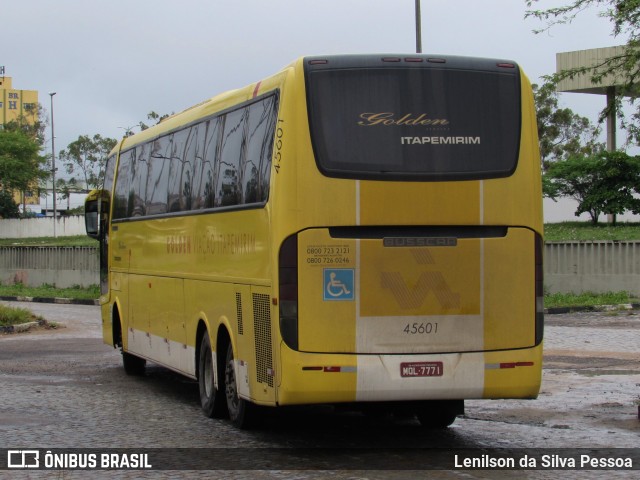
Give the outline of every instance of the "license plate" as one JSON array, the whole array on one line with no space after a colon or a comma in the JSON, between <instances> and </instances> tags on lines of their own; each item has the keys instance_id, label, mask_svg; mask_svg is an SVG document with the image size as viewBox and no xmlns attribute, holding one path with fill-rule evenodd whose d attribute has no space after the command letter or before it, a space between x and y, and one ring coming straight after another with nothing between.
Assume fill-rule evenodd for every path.
<instances>
[{"instance_id":1,"label":"license plate","mask_svg":"<svg viewBox=\"0 0 640 480\"><path fill-rule=\"evenodd\" d=\"M406 362L400 364L400 369L401 377L437 377L443 375L443 362Z\"/></svg>"}]
</instances>

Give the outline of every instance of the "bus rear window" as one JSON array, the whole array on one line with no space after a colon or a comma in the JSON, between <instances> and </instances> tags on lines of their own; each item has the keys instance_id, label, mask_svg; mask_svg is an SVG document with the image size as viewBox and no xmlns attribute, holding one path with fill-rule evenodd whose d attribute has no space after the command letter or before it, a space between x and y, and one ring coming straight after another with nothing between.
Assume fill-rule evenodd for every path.
<instances>
[{"instance_id":1,"label":"bus rear window","mask_svg":"<svg viewBox=\"0 0 640 480\"><path fill-rule=\"evenodd\" d=\"M359 65L355 68L342 64L333 68L330 61L319 66L307 64L307 93L311 136L318 167L327 176L348 178L426 180L461 180L506 177L516 169L519 147L521 115L519 69L515 66L506 70L486 61L490 67L479 69L474 62L465 68L459 60L454 67L424 63L418 66Z\"/></svg>"}]
</instances>

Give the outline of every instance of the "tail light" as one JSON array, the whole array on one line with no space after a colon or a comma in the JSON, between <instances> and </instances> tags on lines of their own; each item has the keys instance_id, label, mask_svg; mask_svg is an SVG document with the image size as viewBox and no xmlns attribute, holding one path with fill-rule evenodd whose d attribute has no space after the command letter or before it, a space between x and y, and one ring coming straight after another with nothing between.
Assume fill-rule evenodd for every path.
<instances>
[{"instance_id":1,"label":"tail light","mask_svg":"<svg viewBox=\"0 0 640 480\"><path fill-rule=\"evenodd\" d=\"M298 260L297 235L292 235L283 242L280 249L279 258L279 297L280 319L280 329L282 337L286 345L295 350L298 350Z\"/></svg>"},{"instance_id":2,"label":"tail light","mask_svg":"<svg viewBox=\"0 0 640 480\"><path fill-rule=\"evenodd\" d=\"M535 234L535 308L536 314L535 337L535 345L539 345L543 341L544 321L544 294L543 271L543 250L544 244L542 236Z\"/></svg>"}]
</instances>

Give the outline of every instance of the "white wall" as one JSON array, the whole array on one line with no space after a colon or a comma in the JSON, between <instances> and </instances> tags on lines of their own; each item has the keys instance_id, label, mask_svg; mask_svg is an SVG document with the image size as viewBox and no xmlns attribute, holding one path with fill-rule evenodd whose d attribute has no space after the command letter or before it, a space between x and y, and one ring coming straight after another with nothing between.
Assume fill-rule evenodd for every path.
<instances>
[{"instance_id":1,"label":"white wall","mask_svg":"<svg viewBox=\"0 0 640 480\"><path fill-rule=\"evenodd\" d=\"M71 216L69 217L59 217L55 219L52 217L46 217L22 219L0 219L0 238L18 238L41 237L54 237L54 222L55 224L56 236L69 236L86 235L84 220L84 216Z\"/></svg>"},{"instance_id":2,"label":"white wall","mask_svg":"<svg viewBox=\"0 0 640 480\"><path fill-rule=\"evenodd\" d=\"M569 221L577 221L590 222L591 218L588 213L584 213L579 216L575 216L575 212L578 206L578 202L570 198L561 198L556 202L548 198L543 198L544 220L545 223L555 223ZM617 221L622 222L640 222L640 215L634 215L630 212L626 212L622 215L617 215ZM607 215L601 213L599 220L602 224L607 224Z\"/></svg>"}]
</instances>

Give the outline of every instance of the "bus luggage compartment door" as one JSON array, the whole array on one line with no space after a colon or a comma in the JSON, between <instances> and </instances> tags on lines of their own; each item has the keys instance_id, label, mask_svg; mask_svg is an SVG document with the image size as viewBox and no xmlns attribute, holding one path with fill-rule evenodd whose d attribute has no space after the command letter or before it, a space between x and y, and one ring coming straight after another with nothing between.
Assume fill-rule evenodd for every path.
<instances>
[{"instance_id":1,"label":"bus luggage compartment door","mask_svg":"<svg viewBox=\"0 0 640 480\"><path fill-rule=\"evenodd\" d=\"M470 227L452 228L449 235L441 228L423 228L389 229L327 228L306 230L298 234L298 350L310 352L381 354L388 353L416 354L468 352L532 347L535 342L535 277L534 232L526 228Z\"/></svg>"}]
</instances>

